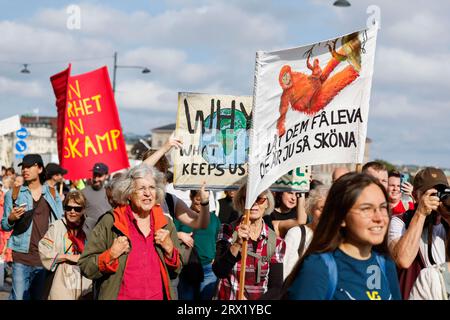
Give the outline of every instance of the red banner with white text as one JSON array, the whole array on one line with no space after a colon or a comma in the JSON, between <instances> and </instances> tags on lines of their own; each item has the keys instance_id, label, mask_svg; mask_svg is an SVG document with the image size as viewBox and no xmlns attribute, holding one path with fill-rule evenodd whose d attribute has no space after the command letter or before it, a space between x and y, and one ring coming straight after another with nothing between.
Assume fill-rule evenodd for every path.
<instances>
[{"instance_id":1,"label":"red banner with white text","mask_svg":"<svg viewBox=\"0 0 450 320\"><path fill-rule=\"evenodd\" d=\"M61 166L69 171L64 178L73 180L92 177L92 169L95 163L102 162L109 166L109 173L125 168L130 167L118 113L114 98L108 73L106 66L90 72L75 76L70 76L71 65L69 68L55 75L50 78L56 97L58 120L58 130L57 134L59 161Z\"/></svg>"}]
</instances>

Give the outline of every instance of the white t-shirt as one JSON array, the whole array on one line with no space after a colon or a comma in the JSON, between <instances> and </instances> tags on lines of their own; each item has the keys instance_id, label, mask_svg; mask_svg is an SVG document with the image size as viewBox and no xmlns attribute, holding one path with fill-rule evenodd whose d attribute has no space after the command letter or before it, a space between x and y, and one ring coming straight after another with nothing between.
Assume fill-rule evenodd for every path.
<instances>
[{"instance_id":1,"label":"white t-shirt","mask_svg":"<svg viewBox=\"0 0 450 320\"><path fill-rule=\"evenodd\" d=\"M441 223L433 226L432 244L431 248L433 257L436 264L441 264L446 262L445 255L446 250L445 247L446 232L444 227ZM393 217L390 226L388 236L388 240L389 246L392 241L397 240L404 235L406 231L405 224L401 218L397 217ZM428 258L428 237L427 228L425 228L422 233L419 246L419 252L421 255L422 259L425 263L425 267L429 267L432 265Z\"/></svg>"},{"instance_id":2,"label":"white t-shirt","mask_svg":"<svg viewBox=\"0 0 450 320\"><path fill-rule=\"evenodd\" d=\"M301 237L301 233L300 226L296 226L291 228L290 228L286 235L284 239L285 240L286 248L285 255L283 263L283 277L285 280L292 270L299 259L298 250L300 245ZM311 242L313 235L313 231L309 227L305 225L306 236L304 249L302 255L303 255Z\"/></svg>"}]
</instances>

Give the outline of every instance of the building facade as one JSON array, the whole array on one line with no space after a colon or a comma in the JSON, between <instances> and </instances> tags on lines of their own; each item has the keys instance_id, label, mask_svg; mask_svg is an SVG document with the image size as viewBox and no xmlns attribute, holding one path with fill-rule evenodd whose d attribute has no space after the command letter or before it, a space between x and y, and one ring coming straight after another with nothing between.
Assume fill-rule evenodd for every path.
<instances>
[{"instance_id":1,"label":"building facade","mask_svg":"<svg viewBox=\"0 0 450 320\"><path fill-rule=\"evenodd\" d=\"M16 133L11 133L1 137L0 154L0 161L2 165L15 167L17 169L17 164L21 162L21 158L26 154L37 153L43 157L44 163L53 162L58 162L58 155L56 135L57 135L57 117L47 117L21 116L20 121L22 128L26 129L27 134L25 138L21 138L17 137ZM20 139L21 143L17 144Z\"/></svg>"}]
</instances>

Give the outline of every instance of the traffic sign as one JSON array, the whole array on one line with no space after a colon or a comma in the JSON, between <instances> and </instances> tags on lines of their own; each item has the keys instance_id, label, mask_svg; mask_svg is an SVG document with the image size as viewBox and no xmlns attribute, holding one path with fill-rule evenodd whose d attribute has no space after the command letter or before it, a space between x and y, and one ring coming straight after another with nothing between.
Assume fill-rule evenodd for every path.
<instances>
[{"instance_id":1,"label":"traffic sign","mask_svg":"<svg viewBox=\"0 0 450 320\"><path fill-rule=\"evenodd\" d=\"M15 147L18 152L23 152L27 149L27 145L25 141L21 140L20 140L16 142Z\"/></svg>"},{"instance_id":2,"label":"traffic sign","mask_svg":"<svg viewBox=\"0 0 450 320\"><path fill-rule=\"evenodd\" d=\"M16 134L17 138L22 139L23 139L27 138L28 134L27 128L23 127L21 128L20 129L16 131Z\"/></svg>"}]
</instances>

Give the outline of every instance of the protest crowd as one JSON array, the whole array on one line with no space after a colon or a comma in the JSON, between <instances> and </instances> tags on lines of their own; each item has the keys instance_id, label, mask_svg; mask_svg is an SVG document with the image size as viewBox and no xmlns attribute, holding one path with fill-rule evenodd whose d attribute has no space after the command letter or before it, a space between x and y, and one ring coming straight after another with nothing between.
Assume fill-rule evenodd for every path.
<instances>
[{"instance_id":1,"label":"protest crowd","mask_svg":"<svg viewBox=\"0 0 450 320\"><path fill-rule=\"evenodd\" d=\"M127 300L237 300L238 296L243 244L247 245L243 299L338 300L355 300L448 299L450 272L450 200L448 180L443 171L433 167L427 167L417 172L411 182L400 182L401 172L389 170L380 162L367 162L358 173L344 168L335 169L330 187L315 179L308 193L263 191L257 198L250 210L248 223L244 222L245 183L237 190L207 192L204 183L199 190L183 191L173 189L173 177L165 154L182 143L173 136L160 150L145 153L141 164L111 174L106 163L96 163L92 169L92 177L83 181L64 181L67 170L54 163L44 164L39 154L27 154L20 163L21 173L3 167L1 181L1 252L5 265L5 276L12 281L10 300L67 300L90 299Z\"/></svg>"},{"instance_id":2,"label":"protest crowd","mask_svg":"<svg viewBox=\"0 0 450 320\"><path fill-rule=\"evenodd\" d=\"M35 153L22 154L18 173L12 168L2 168L0 198L0 250L6 278L11 282L10 300L394 300L448 300L450 292L450 189L448 179L442 169L426 166L405 179L404 171L388 170L382 162L364 160L370 90L375 48L376 26L325 42L307 46L282 51L258 52L256 59L254 95L242 97L179 92L176 132L158 149L144 151L137 164L130 166L113 93L106 66L84 74L71 76L71 66L50 78L56 99L58 129L57 138L59 163L44 163L42 155ZM305 181L285 180L286 176L302 176L301 167L342 163L357 167L337 167L326 182L311 175ZM304 181L308 188L300 190Z\"/></svg>"}]
</instances>

